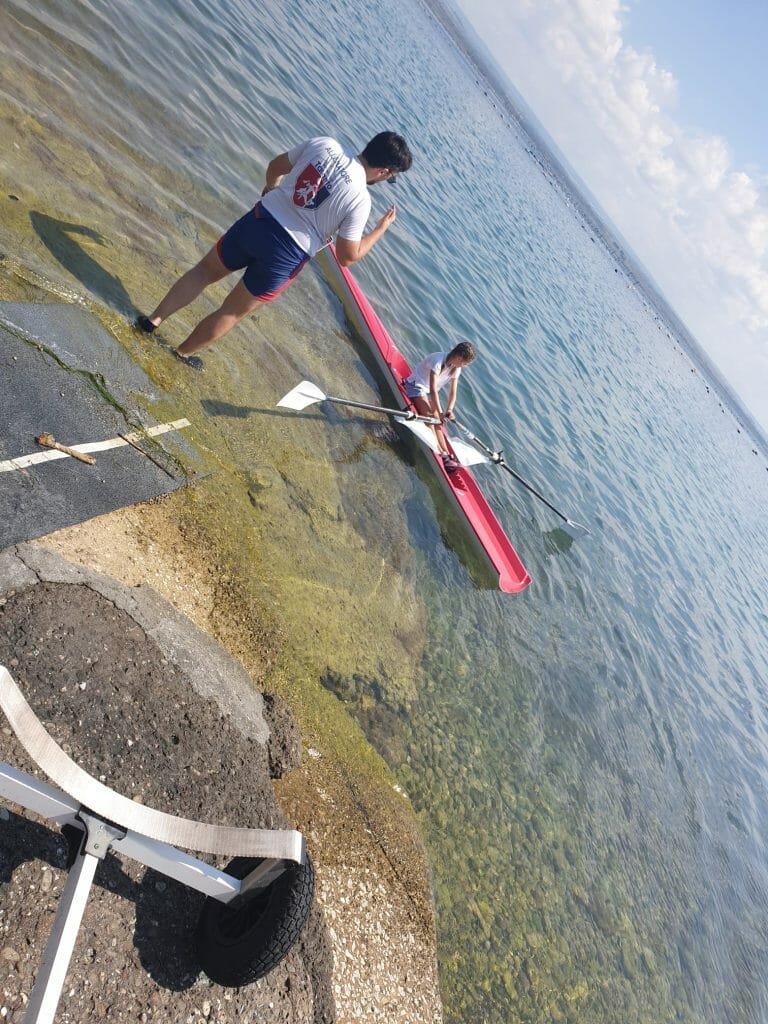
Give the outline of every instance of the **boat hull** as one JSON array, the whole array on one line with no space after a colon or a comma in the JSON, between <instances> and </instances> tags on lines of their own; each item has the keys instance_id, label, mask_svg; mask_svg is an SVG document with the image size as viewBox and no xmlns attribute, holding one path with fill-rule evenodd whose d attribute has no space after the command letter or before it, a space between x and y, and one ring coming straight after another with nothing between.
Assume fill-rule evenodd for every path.
<instances>
[{"instance_id":1,"label":"boat hull","mask_svg":"<svg viewBox=\"0 0 768 1024\"><path fill-rule=\"evenodd\" d=\"M499 588L506 593L518 593L530 586L531 578L469 469L465 467L454 473L447 472L439 455L427 449L426 454L440 480L446 494L455 502L480 552L497 578ZM411 374L411 367L394 343L350 271L340 266L332 246L323 253L321 263L331 284L343 300L361 335L369 347L392 390L399 408L413 411L413 407L405 392L402 382Z\"/></svg>"}]
</instances>

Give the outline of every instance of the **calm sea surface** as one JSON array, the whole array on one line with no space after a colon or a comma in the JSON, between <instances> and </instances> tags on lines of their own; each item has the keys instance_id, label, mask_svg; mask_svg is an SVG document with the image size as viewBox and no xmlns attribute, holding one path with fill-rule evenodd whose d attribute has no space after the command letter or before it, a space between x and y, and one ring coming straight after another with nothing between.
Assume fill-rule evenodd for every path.
<instances>
[{"instance_id":1,"label":"calm sea surface","mask_svg":"<svg viewBox=\"0 0 768 1024\"><path fill-rule=\"evenodd\" d=\"M8 0L0 16L1 98L19 133L4 141L3 173L14 190L35 192L64 218L86 222L95 203L110 232L110 278L96 297L122 315L131 309L117 283L128 270L120 246L129 241L156 264L161 287L259 194L268 157L312 134L330 133L358 146L385 126L401 130L414 145L416 167L393 188L374 189L374 217L395 197L400 211L394 229L355 273L390 331L410 359L469 337L481 356L462 378L459 410L478 435L504 448L511 465L593 534L572 543L549 512L494 466L476 472L534 579L529 592L514 598L484 588L470 558L457 556L462 529L433 487L424 461L388 448L347 461L343 483L347 522L381 564L393 559L376 502L357 501L375 480L397 482L385 520L397 519L405 543L396 552L422 603L426 645L413 668L416 695L391 692L374 679L327 676L387 759L420 815L432 860L446 1016L450 1022L755 1022L768 1020L768 770L767 462L605 250L563 191L532 155L531 146L427 12L416 3L362 4L341 0L167 2ZM346 351L349 362L327 360L319 383L335 394L377 384L367 360L316 273L307 271L269 313L276 361L300 332L307 352ZM244 374L232 341L224 353L233 389ZM340 567L320 561L315 575L332 589ZM308 372L300 348L284 391ZM88 167L66 167L65 152L88 152ZM242 439L231 457L248 470L248 446ZM50 276L65 258L50 242ZM253 417L239 423L240 435L259 428ZM280 428L301 435L299 420Z\"/></svg>"}]
</instances>

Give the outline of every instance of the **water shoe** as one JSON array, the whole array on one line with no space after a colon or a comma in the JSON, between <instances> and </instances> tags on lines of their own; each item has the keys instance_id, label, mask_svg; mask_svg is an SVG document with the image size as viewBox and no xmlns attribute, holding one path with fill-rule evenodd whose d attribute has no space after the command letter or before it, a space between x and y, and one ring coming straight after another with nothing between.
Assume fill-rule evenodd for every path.
<instances>
[{"instance_id":1,"label":"water shoe","mask_svg":"<svg viewBox=\"0 0 768 1024\"><path fill-rule=\"evenodd\" d=\"M145 333L152 334L156 329L156 327L146 315L140 315L136 318L134 326Z\"/></svg>"},{"instance_id":2,"label":"water shoe","mask_svg":"<svg viewBox=\"0 0 768 1024\"><path fill-rule=\"evenodd\" d=\"M194 355L190 356L186 356L174 349L173 354L176 358L190 368L199 371L204 371L204 365L203 360L199 357Z\"/></svg>"}]
</instances>

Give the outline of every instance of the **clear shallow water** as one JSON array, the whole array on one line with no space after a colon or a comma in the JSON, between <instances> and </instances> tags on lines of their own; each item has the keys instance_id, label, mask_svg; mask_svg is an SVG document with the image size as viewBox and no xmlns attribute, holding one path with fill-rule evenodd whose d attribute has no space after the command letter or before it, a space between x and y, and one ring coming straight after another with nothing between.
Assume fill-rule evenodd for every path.
<instances>
[{"instance_id":1,"label":"clear shallow water","mask_svg":"<svg viewBox=\"0 0 768 1024\"><path fill-rule=\"evenodd\" d=\"M377 558L396 565L422 598L426 642L409 693L329 663L325 681L342 695L387 758L421 815L433 864L446 1014L451 1021L762 1021L768 1017L765 981L768 883L765 865L768 623L765 461L649 309L530 153L528 141L484 98L482 85L424 10L405 3L382 9L311 2L261 6L233 0L222 4L8 4L2 17L3 95L19 112L19 143L41 162L45 194L65 218L116 223L165 280L259 192L270 155L321 129L359 144L385 125L401 129L415 144L417 167L394 189L374 192L375 214L395 195L401 211L396 226L356 274L401 348L412 358L466 335L477 341L482 356L461 381L461 416L479 435L505 447L510 463L574 518L589 524L593 536L570 545L553 517L491 466L477 472L535 581L516 599L480 589L440 532L456 541L457 523L433 492L425 467L394 449L356 446L362 436L313 423L296 429L292 443L328 444L338 466L341 514ZM327 289L309 271L259 323L279 372L314 376L334 394L376 384ZM243 403L259 360L228 344L210 381L217 401ZM276 429L255 441L242 420L230 436L231 458L247 472L270 460ZM52 137L88 151L88 186L59 157ZM310 563L311 584L341 589L338 556ZM113 283L98 296L122 313L131 301ZM381 477L396 480L403 497L374 488ZM120 275L120 239L112 237L111 266ZM413 608L402 599L403 633ZM26 115L49 133L32 132Z\"/></svg>"}]
</instances>

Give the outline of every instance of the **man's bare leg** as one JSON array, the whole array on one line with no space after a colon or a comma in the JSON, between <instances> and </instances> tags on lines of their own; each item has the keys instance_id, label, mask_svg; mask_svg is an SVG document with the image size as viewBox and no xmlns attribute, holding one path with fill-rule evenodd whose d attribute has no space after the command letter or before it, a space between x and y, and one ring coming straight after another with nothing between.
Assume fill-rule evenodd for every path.
<instances>
[{"instance_id":1,"label":"man's bare leg","mask_svg":"<svg viewBox=\"0 0 768 1024\"><path fill-rule=\"evenodd\" d=\"M241 280L231 291L218 310L203 319L195 328L189 336L175 351L179 354L186 357L208 346L223 336L245 317L260 305L263 300L252 295Z\"/></svg>"},{"instance_id":2,"label":"man's bare leg","mask_svg":"<svg viewBox=\"0 0 768 1024\"><path fill-rule=\"evenodd\" d=\"M147 319L156 327L171 315L192 302L210 285L222 279L232 273L222 263L215 246L213 247L201 261L183 275L171 288L152 314Z\"/></svg>"}]
</instances>

